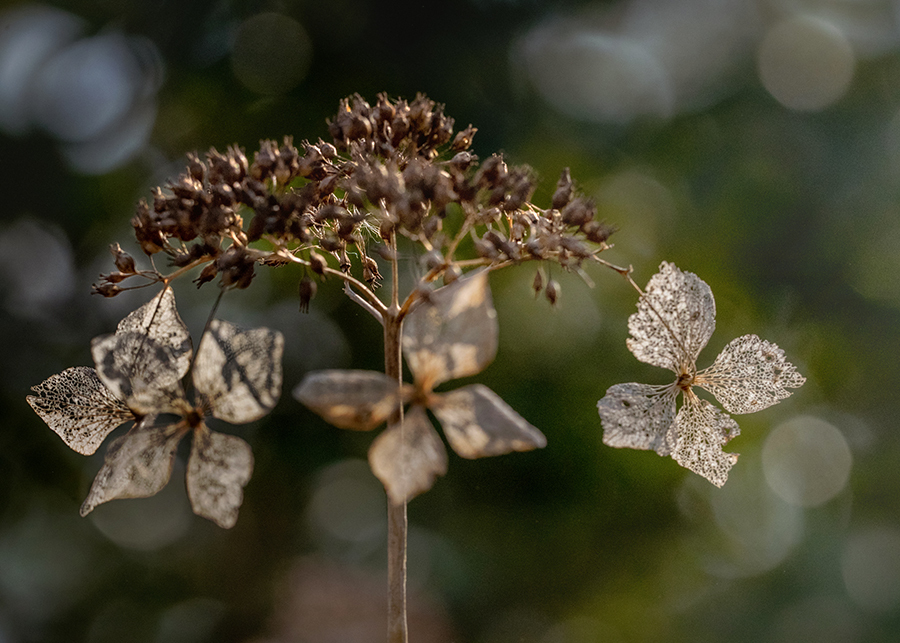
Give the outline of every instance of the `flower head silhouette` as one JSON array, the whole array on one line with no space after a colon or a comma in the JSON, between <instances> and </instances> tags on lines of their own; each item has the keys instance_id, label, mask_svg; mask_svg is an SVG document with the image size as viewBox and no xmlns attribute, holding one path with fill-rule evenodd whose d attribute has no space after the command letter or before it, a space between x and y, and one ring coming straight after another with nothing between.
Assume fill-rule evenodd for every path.
<instances>
[{"instance_id":1,"label":"flower head silhouette","mask_svg":"<svg viewBox=\"0 0 900 643\"><path fill-rule=\"evenodd\" d=\"M608 389L598 406L604 432L603 440L608 446L655 450L659 455L669 455L683 466L706 478L718 487L724 484L738 455L724 452L722 447L739 433L739 427L731 417L694 393L693 386L698 386L712 393L728 412L738 414L761 410L777 403L792 393L787 389L800 387L805 381L777 346L754 335L746 335L729 342L709 368L697 371L696 359L708 341L715 327L715 302L709 286L695 275L664 261L639 299L638 311L627 320L630 334L626 344L638 360L674 371L676 379L672 384L659 386L635 383L618 384ZM676 413L676 396L683 392L684 403Z\"/></svg>"},{"instance_id":2,"label":"flower head silhouette","mask_svg":"<svg viewBox=\"0 0 900 643\"><path fill-rule=\"evenodd\" d=\"M447 453L425 410L430 410L440 422L448 442L458 455L472 459L543 447L547 442L542 433L514 411L494 392L482 384L471 384L446 393L435 392L434 388L447 381L477 374L490 364L497 352L498 326L485 271L481 270L432 292L405 318L402 337L403 350L415 384L401 386L386 375L372 371L330 370L309 373L295 391L295 397L337 427L369 431L387 420L405 403L411 403L401 422L376 437L369 452L369 461L374 473L384 485L393 503L398 504L428 490L437 476L447 473Z\"/></svg>"},{"instance_id":3,"label":"flower head silhouette","mask_svg":"<svg viewBox=\"0 0 900 643\"><path fill-rule=\"evenodd\" d=\"M252 422L270 412L280 396L282 335L266 328L243 330L228 322L213 319L203 337L191 368L192 353L189 332L176 311L173 292L169 288L121 321L115 333L96 338L91 345L96 368L73 367L33 388L35 395L27 397L31 406L73 450L90 455L113 429L130 419L136 423L127 434L113 441L80 512L85 515L107 500L152 496L168 483L179 441L190 432L194 433L187 473L187 490L194 512L226 528L234 526L253 464L251 449L243 439L209 430L203 419L209 415L233 424ZM181 381L190 368L195 395L193 403L186 397ZM166 415L178 415L178 421L167 420Z\"/></svg>"}]
</instances>

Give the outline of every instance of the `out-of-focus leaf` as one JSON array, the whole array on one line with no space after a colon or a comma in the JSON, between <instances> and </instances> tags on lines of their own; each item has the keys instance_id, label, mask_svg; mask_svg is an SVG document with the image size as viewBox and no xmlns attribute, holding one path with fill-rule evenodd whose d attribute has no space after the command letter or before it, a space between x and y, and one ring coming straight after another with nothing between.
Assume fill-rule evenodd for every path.
<instances>
[{"instance_id":1,"label":"out-of-focus leaf","mask_svg":"<svg viewBox=\"0 0 900 643\"><path fill-rule=\"evenodd\" d=\"M197 392L205 398L214 417L236 424L254 421L266 415L275 405L280 397L282 382L282 367L281 363L284 341L281 333L267 328L244 329L223 320L213 320L201 341L193 368L193 381Z\"/></svg>"},{"instance_id":2,"label":"out-of-focus leaf","mask_svg":"<svg viewBox=\"0 0 900 643\"><path fill-rule=\"evenodd\" d=\"M546 439L540 431L525 420L488 387L480 384L473 384L454 391L436 396L437 400L430 408L439 420L451 447L462 457L475 458L499 455L515 451L526 451L546 446Z\"/></svg>"},{"instance_id":3,"label":"out-of-focus leaf","mask_svg":"<svg viewBox=\"0 0 900 643\"><path fill-rule=\"evenodd\" d=\"M672 386L656 386L634 383L612 385L598 404L598 409L602 422L604 444L618 448L651 449L663 456L669 455L676 438L674 431L676 411L676 398L679 388Z\"/></svg>"},{"instance_id":4,"label":"out-of-focus leaf","mask_svg":"<svg viewBox=\"0 0 900 643\"><path fill-rule=\"evenodd\" d=\"M124 436L113 441L107 451L104 465L96 476L90 491L80 510L81 515L85 516L98 505L114 499L149 497L161 490L170 478L178 443L187 429L182 424L172 424L161 426L154 425L155 416L147 416Z\"/></svg>"},{"instance_id":5,"label":"out-of-focus leaf","mask_svg":"<svg viewBox=\"0 0 900 643\"><path fill-rule=\"evenodd\" d=\"M383 423L395 412L401 402L402 390L395 381L386 375L375 371L334 369L308 373L293 392L295 398L330 423L339 428L358 430L371 430Z\"/></svg>"},{"instance_id":6,"label":"out-of-focus leaf","mask_svg":"<svg viewBox=\"0 0 900 643\"><path fill-rule=\"evenodd\" d=\"M693 273L682 271L671 263L663 262L658 273L652 277L638 303L638 311L629 317L628 326L631 335L626 344L638 360L679 373L692 369L700 352L708 341L715 327L715 302L709 286Z\"/></svg>"},{"instance_id":7,"label":"out-of-focus leaf","mask_svg":"<svg viewBox=\"0 0 900 643\"><path fill-rule=\"evenodd\" d=\"M184 374L178 361L174 359L171 349L154 341L146 335L136 331L127 331L95 338L92 342L91 350L99 379L107 386L114 396L122 400L135 412L141 414L175 412L178 408L176 401L185 398L180 380Z\"/></svg>"},{"instance_id":8,"label":"out-of-focus leaf","mask_svg":"<svg viewBox=\"0 0 900 643\"><path fill-rule=\"evenodd\" d=\"M401 424L390 428L379 435L373 443L369 452L369 461L373 472L384 486L392 503L400 504L430 489L437 477L446 473L448 464L446 449L422 407L415 405L410 408Z\"/></svg>"},{"instance_id":9,"label":"out-of-focus leaf","mask_svg":"<svg viewBox=\"0 0 900 643\"><path fill-rule=\"evenodd\" d=\"M245 441L238 437L211 431L203 424L194 431L193 443L186 476L187 491L194 513L211 520L223 528L231 528L236 523L243 498L243 488L252 476L253 458L251 448Z\"/></svg>"},{"instance_id":10,"label":"out-of-focus leaf","mask_svg":"<svg viewBox=\"0 0 900 643\"><path fill-rule=\"evenodd\" d=\"M408 365L421 388L430 389L442 382L479 373L495 358L498 344L498 325L490 291L487 271L479 271L434 291L404 319L402 343Z\"/></svg>"},{"instance_id":11,"label":"out-of-focus leaf","mask_svg":"<svg viewBox=\"0 0 900 643\"><path fill-rule=\"evenodd\" d=\"M767 408L790 396L792 392L787 388L797 388L805 382L805 378L799 374L793 364L787 361L784 353L777 345L761 339L755 335L745 335L734 340L725 347L711 366L699 373L695 383L711 392L727 411L734 413L750 413Z\"/></svg>"},{"instance_id":12,"label":"out-of-focus leaf","mask_svg":"<svg viewBox=\"0 0 900 643\"><path fill-rule=\"evenodd\" d=\"M68 446L77 452L86 455L93 454L109 433L125 422L134 419L134 415L122 401L116 398L100 380L94 369L87 367L73 367L51 377L31 389L36 395L27 396L27 401L35 411Z\"/></svg>"}]
</instances>

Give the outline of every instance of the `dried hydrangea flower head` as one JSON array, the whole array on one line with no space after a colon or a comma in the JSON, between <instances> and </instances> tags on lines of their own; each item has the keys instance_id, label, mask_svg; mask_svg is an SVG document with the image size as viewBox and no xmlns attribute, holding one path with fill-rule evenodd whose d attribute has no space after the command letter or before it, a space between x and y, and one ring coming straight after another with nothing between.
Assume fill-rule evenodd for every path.
<instances>
[{"instance_id":1,"label":"dried hydrangea flower head","mask_svg":"<svg viewBox=\"0 0 900 643\"><path fill-rule=\"evenodd\" d=\"M758 411L778 403L806 381L777 346L754 335L745 335L734 340L725 347L710 367L697 371L696 360L715 328L715 303L709 286L695 275L664 262L639 299L638 312L630 316L628 325L631 336L627 341L628 348L641 361L673 371L677 375L673 384L658 386L636 383L617 384L597 403L604 433L603 440L608 446L655 450L660 455L669 455L683 466L706 478L718 487L724 484L738 455L723 452L723 446L740 432L738 425L730 416L695 394L692 387L698 386L712 393L728 412L738 414ZM683 392L683 404L676 414L676 396Z\"/></svg>"},{"instance_id":2,"label":"dried hydrangea flower head","mask_svg":"<svg viewBox=\"0 0 900 643\"><path fill-rule=\"evenodd\" d=\"M164 487L170 477L179 441L189 433L194 433L187 474L188 493L194 512L226 528L234 525L253 463L251 449L243 439L209 430L203 419L209 415L233 424L252 422L270 412L280 396L282 335L266 328L244 330L222 320L212 320L193 361L189 332L176 311L173 293L169 288L124 319L113 334L96 338L91 347L97 371L87 368L69 369L37 386L28 402L65 442L79 453L93 453L101 441L118 425L132 418L136 423L130 431L110 444L103 465L80 511L83 516L107 500L152 496ZM190 369L195 393L193 402L186 397L181 381ZM177 422L167 421L165 415L178 415Z\"/></svg>"},{"instance_id":3,"label":"dried hydrangea flower head","mask_svg":"<svg viewBox=\"0 0 900 643\"><path fill-rule=\"evenodd\" d=\"M326 370L308 374L294 392L298 399L329 422L341 428L369 430L383 423L406 402L410 403L402 422L391 427L376 438L369 452L370 465L396 505L428 490L437 476L447 473L447 454L442 442L427 416L426 408L439 420L450 445L456 453L465 458L478 458L543 447L546 443L544 436L511 408L493 391L481 384L471 384L446 393L436 393L433 388L447 381L477 374L487 367L496 355L498 328L486 271L480 270L434 291L411 312L404 322L402 344L415 384L401 387L386 375L372 371Z\"/></svg>"}]
</instances>

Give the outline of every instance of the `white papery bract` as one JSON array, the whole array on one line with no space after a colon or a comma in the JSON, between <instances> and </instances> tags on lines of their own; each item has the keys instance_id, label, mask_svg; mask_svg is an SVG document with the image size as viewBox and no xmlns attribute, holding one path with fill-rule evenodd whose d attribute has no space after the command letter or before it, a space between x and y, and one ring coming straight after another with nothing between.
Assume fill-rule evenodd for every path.
<instances>
[{"instance_id":1,"label":"white papery bract","mask_svg":"<svg viewBox=\"0 0 900 643\"><path fill-rule=\"evenodd\" d=\"M786 398L805 381L777 346L754 335L742 336L729 343L710 367L698 372L696 368L697 357L708 341L715 327L715 302L709 286L695 275L664 261L639 299L637 312L628 319L630 335L626 345L640 361L669 369L677 375L671 385L655 386L636 383L617 384L597 403L604 431L603 442L609 446L653 450L662 455L669 455L680 464L721 487L738 456L723 451L724 444L740 433L737 423L725 413L710 403L697 397L691 387L698 386L707 390L731 413L748 413L764 409ZM683 392L684 404L676 413L676 399L679 392Z\"/></svg>"}]
</instances>

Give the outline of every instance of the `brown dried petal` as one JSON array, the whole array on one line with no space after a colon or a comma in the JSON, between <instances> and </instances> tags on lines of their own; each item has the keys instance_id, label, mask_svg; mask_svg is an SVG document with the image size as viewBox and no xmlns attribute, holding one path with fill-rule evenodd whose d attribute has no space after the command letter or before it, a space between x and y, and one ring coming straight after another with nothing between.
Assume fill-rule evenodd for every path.
<instances>
[{"instance_id":1,"label":"brown dried petal","mask_svg":"<svg viewBox=\"0 0 900 643\"><path fill-rule=\"evenodd\" d=\"M679 390L672 386L661 387L635 383L616 384L608 389L605 396L598 402L598 411L602 421L604 444L617 448L630 448L656 451L661 456L669 455L675 440L674 430L676 411L675 399Z\"/></svg>"},{"instance_id":2,"label":"brown dried petal","mask_svg":"<svg viewBox=\"0 0 900 643\"><path fill-rule=\"evenodd\" d=\"M282 381L282 371L281 360L284 342L282 334L267 328L244 329L223 320L213 320L200 344L193 369L193 380L196 391L207 400L211 413L215 417L234 424L240 424L254 421L266 415L276 404L280 396Z\"/></svg>"},{"instance_id":3,"label":"brown dried petal","mask_svg":"<svg viewBox=\"0 0 900 643\"><path fill-rule=\"evenodd\" d=\"M401 394L397 382L386 375L375 371L353 370L325 370L309 373L294 390L293 394L295 398L330 423L339 428L358 430L371 430L383 423L395 412L401 401Z\"/></svg>"},{"instance_id":4,"label":"brown dried petal","mask_svg":"<svg viewBox=\"0 0 900 643\"><path fill-rule=\"evenodd\" d=\"M177 361L173 359L170 347L159 344L141 332L119 332L112 335L97 337L92 341L91 350L99 378L114 396L125 402L130 409L138 414L173 412L178 411L179 401L185 398L180 382L183 373Z\"/></svg>"},{"instance_id":5,"label":"brown dried petal","mask_svg":"<svg viewBox=\"0 0 900 643\"><path fill-rule=\"evenodd\" d=\"M231 528L236 523L243 496L243 489L251 477L253 466L253 455L250 447L242 438L211 431L203 424L194 431L193 443L186 476L187 491L194 513L212 521L222 528Z\"/></svg>"},{"instance_id":6,"label":"brown dried petal","mask_svg":"<svg viewBox=\"0 0 900 643\"><path fill-rule=\"evenodd\" d=\"M83 455L93 454L108 434L123 423L134 419L134 414L102 384L94 369L87 367L73 367L49 378L31 389L35 394L26 398L31 407L70 448Z\"/></svg>"},{"instance_id":7,"label":"brown dried petal","mask_svg":"<svg viewBox=\"0 0 900 643\"><path fill-rule=\"evenodd\" d=\"M383 484L392 503L400 504L430 489L437 477L447 472L447 454L444 445L422 407L414 405L408 411L402 423L383 432L374 441L369 452L369 460L373 473Z\"/></svg>"},{"instance_id":8,"label":"brown dried petal","mask_svg":"<svg viewBox=\"0 0 900 643\"><path fill-rule=\"evenodd\" d=\"M410 313L404 322L402 342L407 362L418 383L427 390L442 382L479 373L495 358L498 341L498 325L489 287L487 271L480 270L434 291Z\"/></svg>"},{"instance_id":9,"label":"brown dried petal","mask_svg":"<svg viewBox=\"0 0 900 643\"><path fill-rule=\"evenodd\" d=\"M155 416L148 416L124 436L113 441L107 451L104 465L98 473L89 493L80 510L80 515L85 516L100 504L116 499L148 497L154 495L166 485L170 477L178 444L185 432L180 425L154 426Z\"/></svg>"},{"instance_id":10,"label":"brown dried petal","mask_svg":"<svg viewBox=\"0 0 900 643\"><path fill-rule=\"evenodd\" d=\"M150 301L128 315L117 326L117 334L132 331L144 334L159 345L167 348L173 362L173 367L178 373L177 379L181 379L186 373L190 365L192 348L189 331L177 312L173 290L167 287Z\"/></svg>"},{"instance_id":11,"label":"brown dried petal","mask_svg":"<svg viewBox=\"0 0 900 643\"><path fill-rule=\"evenodd\" d=\"M739 427L732 418L710 403L687 391L684 396L684 404L676 416L676 426L677 440L671 455L682 466L706 478L719 488L726 482L729 470L738 460L737 454L725 453L722 447L731 439L739 434Z\"/></svg>"},{"instance_id":12,"label":"brown dried petal","mask_svg":"<svg viewBox=\"0 0 900 643\"><path fill-rule=\"evenodd\" d=\"M455 452L466 459L501 455L515 451L526 451L546 446L546 439L542 433L518 414L487 386L474 384L438 396L431 409L440 422L445 435Z\"/></svg>"}]
</instances>

